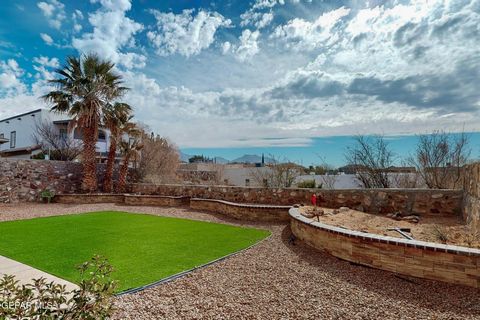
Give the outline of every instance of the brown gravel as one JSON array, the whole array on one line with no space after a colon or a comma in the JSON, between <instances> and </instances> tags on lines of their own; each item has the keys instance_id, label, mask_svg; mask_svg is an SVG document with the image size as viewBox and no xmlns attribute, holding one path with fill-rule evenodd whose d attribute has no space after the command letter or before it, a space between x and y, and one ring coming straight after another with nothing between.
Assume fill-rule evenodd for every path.
<instances>
[{"instance_id":1,"label":"brown gravel","mask_svg":"<svg viewBox=\"0 0 480 320\"><path fill-rule=\"evenodd\" d=\"M137 293L116 298L116 319L333 319L480 319L480 290L476 289L414 278L397 277L392 273L356 266L300 244L289 245L290 229L285 225L248 224L272 230L272 236L250 250L166 284ZM236 224L240 223L222 217L181 208L127 207L108 204L86 205L22 205L9 206L0 205L0 220L12 220L32 217L105 210L118 210L147 213Z\"/></svg>"},{"instance_id":2,"label":"brown gravel","mask_svg":"<svg viewBox=\"0 0 480 320\"><path fill-rule=\"evenodd\" d=\"M410 228L412 236L417 240L463 246L467 247L480 248L480 229L474 225L466 225L460 216L442 215L422 215L418 223L414 223L406 221L398 221L386 216L382 214L372 214L350 209L333 214L334 209L324 208L317 207L317 210L323 210L325 214L319 217L320 221L330 225L344 227L354 230L378 234L388 236L402 238L400 234L394 231L389 231L386 229L395 227ZM300 209L302 211L311 212L315 209L311 206L305 206ZM446 242L439 238L439 232L446 237ZM312 220L317 221L316 217Z\"/></svg>"}]
</instances>

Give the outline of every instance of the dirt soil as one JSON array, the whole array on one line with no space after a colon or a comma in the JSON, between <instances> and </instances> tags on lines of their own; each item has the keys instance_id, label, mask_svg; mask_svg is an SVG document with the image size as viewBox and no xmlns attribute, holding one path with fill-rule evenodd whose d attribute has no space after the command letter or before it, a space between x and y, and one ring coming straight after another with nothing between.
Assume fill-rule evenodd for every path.
<instances>
[{"instance_id":1,"label":"dirt soil","mask_svg":"<svg viewBox=\"0 0 480 320\"><path fill-rule=\"evenodd\" d=\"M419 216L419 222L415 223L407 221L393 219L383 214L372 214L350 209L337 210L326 208L316 208L324 211L324 215L319 217L320 221L327 224L359 231L383 235L387 236L403 238L397 231L389 231L386 229L397 227L411 229L410 235L417 240L469 247L480 248L480 227L466 225L463 221L461 217L442 215L425 215ZM311 205L299 208L302 213L311 213L314 209ZM317 221L316 217L312 218Z\"/></svg>"}]
</instances>

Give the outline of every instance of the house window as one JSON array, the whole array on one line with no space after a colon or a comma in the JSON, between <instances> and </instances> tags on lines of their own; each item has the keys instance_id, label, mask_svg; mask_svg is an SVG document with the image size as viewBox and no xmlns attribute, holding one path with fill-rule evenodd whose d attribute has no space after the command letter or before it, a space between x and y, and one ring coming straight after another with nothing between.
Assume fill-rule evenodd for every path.
<instances>
[{"instance_id":1,"label":"house window","mask_svg":"<svg viewBox=\"0 0 480 320\"><path fill-rule=\"evenodd\" d=\"M81 129L75 129L74 132L74 139L78 139L79 140L83 139L83 133Z\"/></svg>"},{"instance_id":2,"label":"house window","mask_svg":"<svg viewBox=\"0 0 480 320\"><path fill-rule=\"evenodd\" d=\"M104 131L100 130L98 136L98 140L101 141L105 141L106 139L106 135Z\"/></svg>"},{"instance_id":3,"label":"house window","mask_svg":"<svg viewBox=\"0 0 480 320\"><path fill-rule=\"evenodd\" d=\"M0 133L0 138L4 138L4 133Z\"/></svg>"},{"instance_id":4,"label":"house window","mask_svg":"<svg viewBox=\"0 0 480 320\"><path fill-rule=\"evenodd\" d=\"M16 146L16 131L12 131L10 134L10 148L15 148Z\"/></svg>"},{"instance_id":5,"label":"house window","mask_svg":"<svg viewBox=\"0 0 480 320\"><path fill-rule=\"evenodd\" d=\"M245 179L245 186L250 186L250 179Z\"/></svg>"},{"instance_id":6,"label":"house window","mask_svg":"<svg viewBox=\"0 0 480 320\"><path fill-rule=\"evenodd\" d=\"M67 129L61 129L60 128L59 133L61 139L66 139L67 137Z\"/></svg>"}]
</instances>

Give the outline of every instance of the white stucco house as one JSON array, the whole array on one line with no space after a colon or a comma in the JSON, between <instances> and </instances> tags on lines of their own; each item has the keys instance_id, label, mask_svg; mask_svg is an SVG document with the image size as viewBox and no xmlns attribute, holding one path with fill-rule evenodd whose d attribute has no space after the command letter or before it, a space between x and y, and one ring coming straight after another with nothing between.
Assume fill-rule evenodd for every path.
<instances>
[{"instance_id":1,"label":"white stucco house","mask_svg":"<svg viewBox=\"0 0 480 320\"><path fill-rule=\"evenodd\" d=\"M71 120L67 114L53 112L47 109L38 109L0 120L0 157L23 159L29 159L36 154L41 152L40 146L35 143L34 137L36 130L36 125L40 123L50 123L58 130L59 134L68 134L74 139L81 140L82 138L79 128L69 132L68 127ZM110 138L109 131L105 129L100 129L97 145L97 157L100 163L106 158Z\"/></svg>"}]
</instances>

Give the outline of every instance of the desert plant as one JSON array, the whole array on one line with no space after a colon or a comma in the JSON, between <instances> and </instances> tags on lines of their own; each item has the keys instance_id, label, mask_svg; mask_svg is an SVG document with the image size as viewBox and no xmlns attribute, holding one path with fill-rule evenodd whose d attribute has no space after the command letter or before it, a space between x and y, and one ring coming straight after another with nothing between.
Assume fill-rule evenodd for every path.
<instances>
[{"instance_id":1,"label":"desert plant","mask_svg":"<svg viewBox=\"0 0 480 320\"><path fill-rule=\"evenodd\" d=\"M122 96L128 88L122 86L122 77L114 71L114 63L100 59L97 55L92 54L84 56L67 58L67 64L61 69L55 71L59 77L48 81L57 87L42 97L46 101L53 104L52 110L59 112L65 112L74 118L70 124L71 130L75 124L82 131L83 143L82 159L83 167L83 176L82 187L85 191L92 192L96 191L97 187L96 164L96 143L98 138L99 124L105 107L109 102Z\"/></svg>"},{"instance_id":2,"label":"desert plant","mask_svg":"<svg viewBox=\"0 0 480 320\"><path fill-rule=\"evenodd\" d=\"M58 319L71 320L82 319L87 320L108 319L113 312L112 297L118 284L110 278L113 269L107 260L96 255L89 261L78 267L81 275L81 280L78 289L68 291L64 285L60 285L53 282L47 282L45 278L33 279L32 283L20 285L13 275L4 275L0 280L0 319L36 319L49 320Z\"/></svg>"},{"instance_id":3,"label":"desert plant","mask_svg":"<svg viewBox=\"0 0 480 320\"><path fill-rule=\"evenodd\" d=\"M48 189L47 189L40 191L40 197L43 201L47 201L47 203L50 203L53 198L54 198L55 194L54 192Z\"/></svg>"},{"instance_id":4,"label":"desert plant","mask_svg":"<svg viewBox=\"0 0 480 320\"><path fill-rule=\"evenodd\" d=\"M110 130L110 142L107 162L104 180L103 191L108 193L113 191L113 173L118 143L119 143L124 132L128 130L129 126L131 126L130 121L132 117L131 113L132 109L127 103L118 103L112 104L114 105L109 104L104 108L103 121L104 126Z\"/></svg>"},{"instance_id":5,"label":"desert plant","mask_svg":"<svg viewBox=\"0 0 480 320\"><path fill-rule=\"evenodd\" d=\"M438 225L434 225L433 228L433 232L437 240L438 240L445 244L448 240L449 238L446 228Z\"/></svg>"},{"instance_id":6,"label":"desert plant","mask_svg":"<svg viewBox=\"0 0 480 320\"><path fill-rule=\"evenodd\" d=\"M297 187L300 188L314 188L316 187L316 183L314 179L310 180L305 180L298 183L297 182Z\"/></svg>"}]
</instances>

